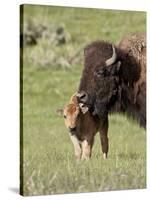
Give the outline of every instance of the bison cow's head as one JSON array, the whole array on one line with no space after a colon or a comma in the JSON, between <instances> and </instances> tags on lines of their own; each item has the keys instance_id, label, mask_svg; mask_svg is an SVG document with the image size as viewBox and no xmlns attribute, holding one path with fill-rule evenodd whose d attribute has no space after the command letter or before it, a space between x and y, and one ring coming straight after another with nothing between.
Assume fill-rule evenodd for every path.
<instances>
[{"instance_id":1,"label":"bison cow's head","mask_svg":"<svg viewBox=\"0 0 150 200\"><path fill-rule=\"evenodd\" d=\"M97 115L100 117L102 117L108 114L108 112L115 103L117 99L119 90L119 74L120 70L121 62L119 59L116 47L106 42L100 41L99 42L95 42L89 45L85 48L85 57L83 74L81 80L80 84L78 98L79 96L79 102L81 102L88 106L90 110L92 110L93 115Z\"/></svg>"}]
</instances>

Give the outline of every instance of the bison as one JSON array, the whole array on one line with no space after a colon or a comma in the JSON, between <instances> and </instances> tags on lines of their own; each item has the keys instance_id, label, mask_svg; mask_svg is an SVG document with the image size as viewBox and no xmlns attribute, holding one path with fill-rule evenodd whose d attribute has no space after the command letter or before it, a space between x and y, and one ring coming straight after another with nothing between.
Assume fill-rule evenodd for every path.
<instances>
[{"instance_id":1,"label":"bison","mask_svg":"<svg viewBox=\"0 0 150 200\"><path fill-rule=\"evenodd\" d=\"M97 116L92 116L90 112L88 110L82 103L78 103L77 99L79 94L75 93L71 98L69 103L65 106L63 110L62 109L58 110L61 115L63 114L65 120L65 124L70 133L69 135L74 146L75 154L76 159L78 160L83 159L81 160L86 160L90 158L91 156L92 148L94 141L94 137L95 135L99 130L101 142L102 147L103 157L105 159L107 158L108 146L108 141L107 132L105 132L105 128L103 131L103 124L102 124Z\"/></svg>"},{"instance_id":2,"label":"bison","mask_svg":"<svg viewBox=\"0 0 150 200\"><path fill-rule=\"evenodd\" d=\"M85 47L84 52L84 68L82 74L78 91L78 102L83 103L85 107L87 107L89 111L93 116L97 116L103 125L103 129L106 135L108 130L108 113L119 112L126 113L136 119L140 126L146 128L146 38L145 34L135 34L130 36L125 37L119 44L115 46L108 42L102 41L97 41L93 42Z\"/></svg>"}]
</instances>

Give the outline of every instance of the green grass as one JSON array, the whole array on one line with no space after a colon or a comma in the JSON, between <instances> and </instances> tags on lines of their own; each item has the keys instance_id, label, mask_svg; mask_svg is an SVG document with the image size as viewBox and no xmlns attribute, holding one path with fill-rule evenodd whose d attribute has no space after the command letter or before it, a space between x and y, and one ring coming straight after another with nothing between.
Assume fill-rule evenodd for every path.
<instances>
[{"instance_id":1,"label":"green grass","mask_svg":"<svg viewBox=\"0 0 150 200\"><path fill-rule=\"evenodd\" d=\"M86 161L76 162L74 156L73 146L70 140L62 118L56 115L56 109L64 106L68 101L71 95L75 92L78 87L81 75L83 59L81 56L81 61L68 69L57 66L52 62L47 67L43 67L38 63L46 54L51 55L53 49L47 38L41 38L36 46L30 47L25 47L24 52L23 71L23 165L23 195L34 195L64 193L104 191L112 190L146 188L146 134L144 130L138 126L136 122L122 115L116 114L109 117L109 138L110 144L108 161L102 159L100 143L98 133L96 136L91 161ZM55 55L58 51L58 57L62 55L66 59L70 48L75 51L79 49L81 45L92 41L96 39L102 39L117 43L126 34L139 31L145 31L146 27L146 16L144 12L114 11L81 9L38 6L25 6L25 22L29 21L35 24L57 25L64 24L65 28L71 36L71 40L64 46L54 46L55 50Z\"/></svg>"}]
</instances>

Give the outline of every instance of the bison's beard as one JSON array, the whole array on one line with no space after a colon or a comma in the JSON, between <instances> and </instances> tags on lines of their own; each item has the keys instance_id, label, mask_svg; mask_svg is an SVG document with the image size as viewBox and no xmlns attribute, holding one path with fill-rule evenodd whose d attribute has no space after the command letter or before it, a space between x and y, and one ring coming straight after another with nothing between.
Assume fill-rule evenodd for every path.
<instances>
[{"instance_id":1,"label":"bison's beard","mask_svg":"<svg viewBox=\"0 0 150 200\"><path fill-rule=\"evenodd\" d=\"M95 116L98 116L100 118L105 117L109 114L108 113L107 105L103 103L96 103L94 107L94 110L92 114Z\"/></svg>"},{"instance_id":2,"label":"bison's beard","mask_svg":"<svg viewBox=\"0 0 150 200\"><path fill-rule=\"evenodd\" d=\"M104 117L110 113L113 109L114 108L116 103L119 99L119 77L115 76L110 76L112 77L105 77L98 80L96 80L96 84L97 82L95 89L95 96L93 104L93 115L97 115L101 118L102 117Z\"/></svg>"},{"instance_id":3,"label":"bison's beard","mask_svg":"<svg viewBox=\"0 0 150 200\"><path fill-rule=\"evenodd\" d=\"M119 88L119 84L114 77L110 77L112 78L105 80L99 80L94 90L87 93L88 92L85 92L87 96L86 95L86 99L79 99L79 103L82 103L86 105L84 106L87 106L92 115L101 118L106 117L108 114L109 113L116 109L116 107L114 110L115 105L118 104L119 97L120 95Z\"/></svg>"},{"instance_id":4,"label":"bison's beard","mask_svg":"<svg viewBox=\"0 0 150 200\"><path fill-rule=\"evenodd\" d=\"M111 95L111 98L109 95L109 98L102 99L98 98L97 97L95 103L94 101L94 106L93 113L91 113L95 116L96 115L100 118L105 117L107 116L110 111L111 113L111 111L115 105L116 101L117 102L118 97L117 93L118 95L117 91L116 93Z\"/></svg>"}]
</instances>

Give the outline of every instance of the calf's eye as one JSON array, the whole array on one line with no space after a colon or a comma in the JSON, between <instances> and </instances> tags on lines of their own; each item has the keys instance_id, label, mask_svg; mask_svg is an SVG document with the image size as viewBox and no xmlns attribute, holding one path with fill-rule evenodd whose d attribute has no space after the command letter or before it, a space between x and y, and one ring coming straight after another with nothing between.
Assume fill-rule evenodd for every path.
<instances>
[{"instance_id":1,"label":"calf's eye","mask_svg":"<svg viewBox=\"0 0 150 200\"><path fill-rule=\"evenodd\" d=\"M64 118L67 118L66 114L65 116L64 114Z\"/></svg>"}]
</instances>

